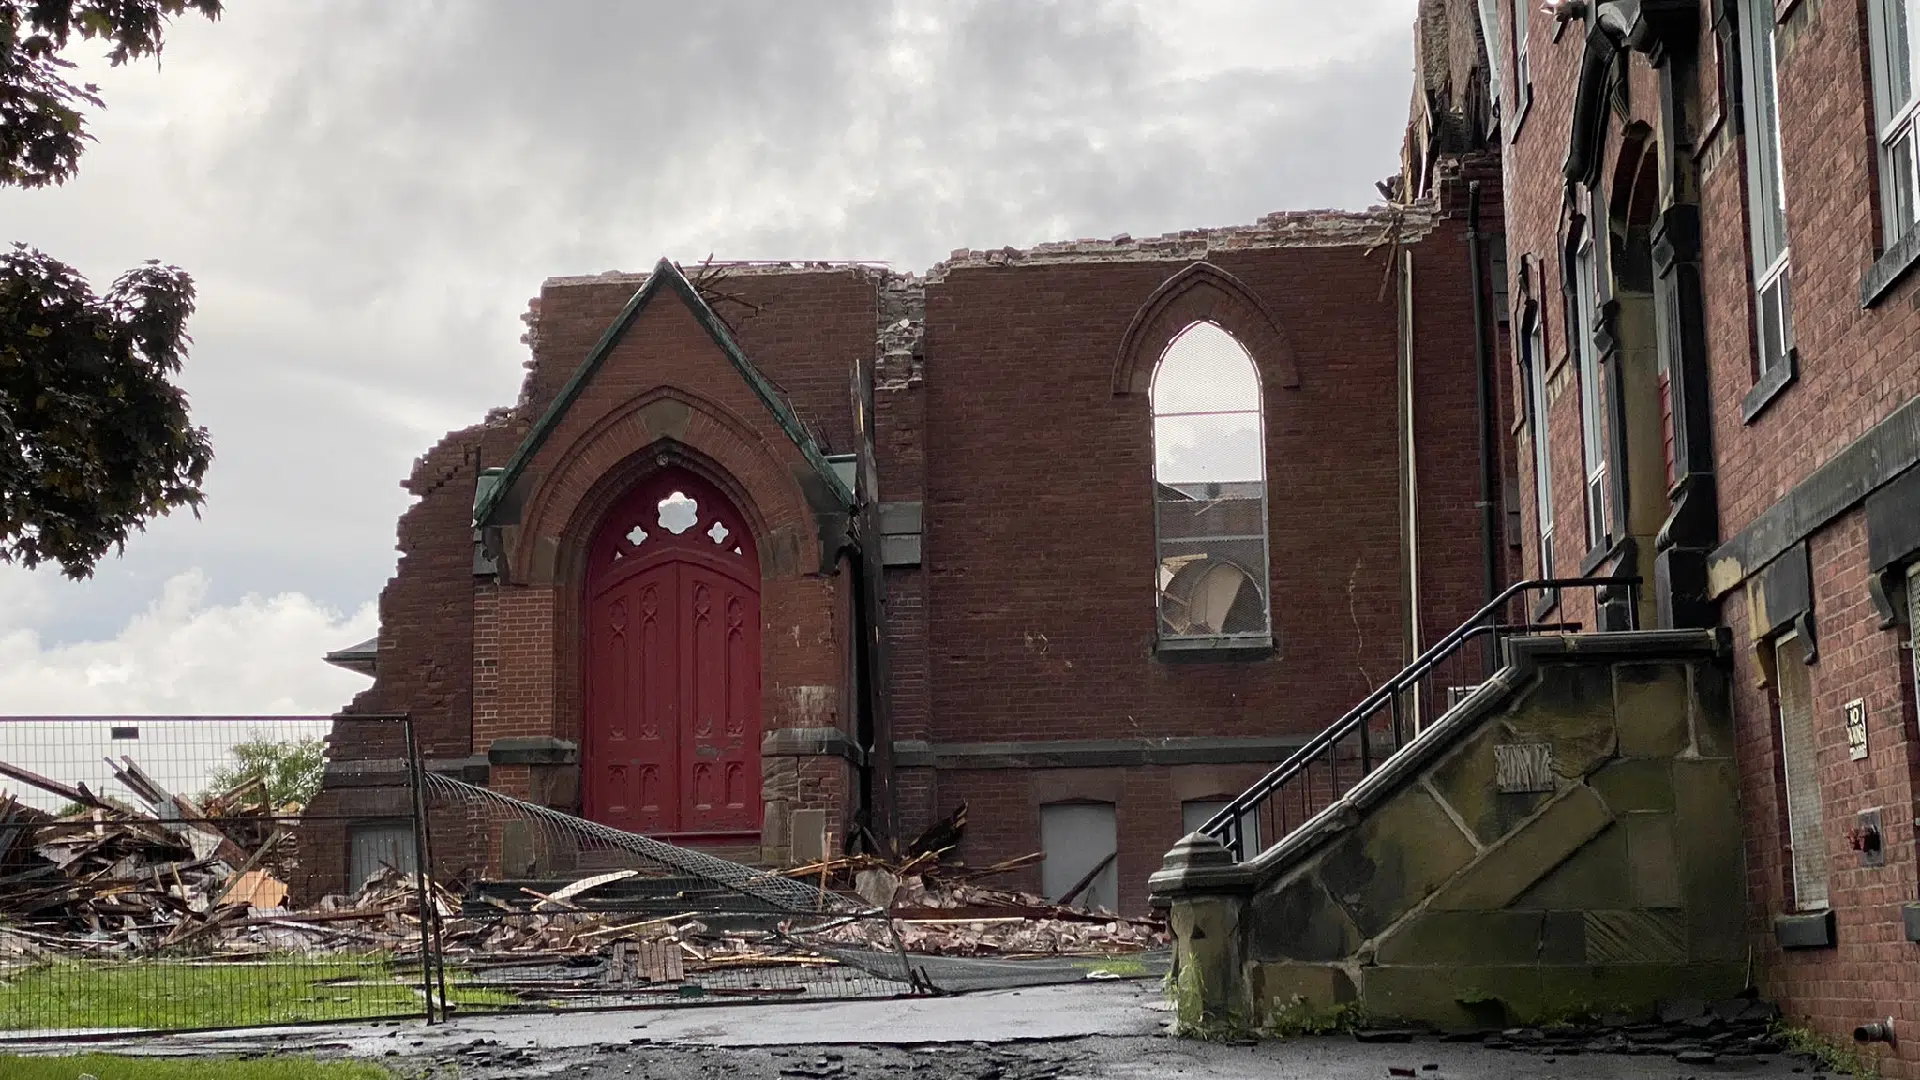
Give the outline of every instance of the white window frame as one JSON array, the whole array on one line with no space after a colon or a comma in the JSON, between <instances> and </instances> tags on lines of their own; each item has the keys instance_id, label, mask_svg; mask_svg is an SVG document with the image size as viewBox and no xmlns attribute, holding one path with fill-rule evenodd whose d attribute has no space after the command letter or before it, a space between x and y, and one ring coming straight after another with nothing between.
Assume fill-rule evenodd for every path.
<instances>
[{"instance_id":1,"label":"white window frame","mask_svg":"<svg viewBox=\"0 0 1920 1080\"><path fill-rule=\"evenodd\" d=\"M1784 783L1788 815L1788 843L1793 884L1793 909L1802 912L1826 910L1830 905L1831 890L1829 861L1824 828L1824 794L1820 786L1817 744L1817 712L1803 646L1796 633L1786 633L1773 643L1777 711ZM1807 688L1805 702L1790 703L1786 683L1790 677ZM1795 793L1803 787L1812 789L1812 798L1796 804ZM1796 715L1789 715L1790 707L1798 707Z\"/></svg>"},{"instance_id":2,"label":"white window frame","mask_svg":"<svg viewBox=\"0 0 1920 1080\"><path fill-rule=\"evenodd\" d=\"M1522 358L1523 374L1527 381L1529 416L1533 446L1536 499L1536 519L1538 538L1539 578L1552 579L1555 575L1555 562L1553 553L1554 511L1552 488L1552 463L1544 341L1540 315L1536 310L1529 318L1522 339Z\"/></svg>"},{"instance_id":3,"label":"white window frame","mask_svg":"<svg viewBox=\"0 0 1920 1080\"><path fill-rule=\"evenodd\" d=\"M1589 222L1576 251L1573 274L1575 316L1570 347L1575 351L1579 384L1584 481L1583 498L1589 552L1609 548L1612 542L1611 502L1608 492L1609 467L1604 420L1605 413L1596 333L1598 324L1597 265L1594 236Z\"/></svg>"},{"instance_id":4,"label":"white window frame","mask_svg":"<svg viewBox=\"0 0 1920 1080\"><path fill-rule=\"evenodd\" d=\"M1516 118L1526 109L1531 100L1530 61L1528 43L1531 10L1534 0L1512 0L1510 7L1513 23L1515 67L1513 80L1514 114Z\"/></svg>"},{"instance_id":5,"label":"white window frame","mask_svg":"<svg viewBox=\"0 0 1920 1080\"><path fill-rule=\"evenodd\" d=\"M1880 159L1880 204L1886 246L1890 246L1920 223L1920 122L1920 80L1914 80L1914 59L1920 55L1920 4L1912 0L1868 0L1871 62L1875 101L1876 132Z\"/></svg>"},{"instance_id":6,"label":"white window frame","mask_svg":"<svg viewBox=\"0 0 1920 1080\"><path fill-rule=\"evenodd\" d=\"M1773 0L1743 0L1739 8L1739 42L1743 87L1743 116L1747 162L1748 216L1753 265L1757 374L1764 377L1786 363L1795 343L1792 318L1790 264L1783 172L1783 144L1779 120L1777 55Z\"/></svg>"},{"instance_id":7,"label":"white window frame","mask_svg":"<svg viewBox=\"0 0 1920 1080\"><path fill-rule=\"evenodd\" d=\"M1499 0L1478 0L1477 5L1481 31L1486 50L1490 96L1498 107L1502 106L1504 93L1502 51L1497 44L1500 40L1499 29Z\"/></svg>"},{"instance_id":8,"label":"white window frame","mask_svg":"<svg viewBox=\"0 0 1920 1080\"><path fill-rule=\"evenodd\" d=\"M1256 396L1251 408L1210 410L1213 415L1253 415L1260 449L1258 510L1260 551L1257 565L1240 566L1260 592L1261 626L1257 631L1180 633L1171 631L1161 613L1164 599L1166 564L1170 554L1192 553L1194 543L1206 540L1251 541L1254 535L1170 538L1163 527L1160 464L1157 442L1153 459L1155 534L1155 575L1156 639L1161 650L1191 650L1271 647L1275 641L1272 598L1270 505L1266 455L1267 437L1264 410L1264 382L1259 363L1245 342L1215 321L1203 319L1190 323L1171 339L1155 366L1147 399L1157 441L1160 419L1198 414L1160 411L1159 380L1167 353L1186 333L1205 322L1234 342L1251 368Z\"/></svg>"}]
</instances>

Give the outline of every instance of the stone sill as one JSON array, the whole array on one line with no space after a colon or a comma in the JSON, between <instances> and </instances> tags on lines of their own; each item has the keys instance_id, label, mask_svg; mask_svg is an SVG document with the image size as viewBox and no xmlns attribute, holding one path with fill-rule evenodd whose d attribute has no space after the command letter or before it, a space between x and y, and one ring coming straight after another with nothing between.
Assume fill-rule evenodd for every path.
<instances>
[{"instance_id":1,"label":"stone sill","mask_svg":"<svg viewBox=\"0 0 1920 1080\"><path fill-rule=\"evenodd\" d=\"M1159 638L1154 644L1155 659L1176 663L1218 661L1252 661L1270 658L1277 654L1277 647L1271 634L1254 636L1226 637Z\"/></svg>"},{"instance_id":2,"label":"stone sill","mask_svg":"<svg viewBox=\"0 0 1920 1080\"><path fill-rule=\"evenodd\" d=\"M1909 228L1906 233L1891 243L1879 257L1862 275L1860 283L1860 302L1863 309L1872 308L1920 262L1920 224Z\"/></svg>"},{"instance_id":3,"label":"stone sill","mask_svg":"<svg viewBox=\"0 0 1920 1080\"><path fill-rule=\"evenodd\" d=\"M1514 114L1511 130L1508 135L1508 143L1517 143L1521 131L1530 112L1534 97L1530 81L1519 89L1520 106Z\"/></svg>"},{"instance_id":4,"label":"stone sill","mask_svg":"<svg viewBox=\"0 0 1920 1080\"><path fill-rule=\"evenodd\" d=\"M579 758L577 743L552 737L507 737L494 740L489 747L486 757L490 765L565 765L577 763Z\"/></svg>"},{"instance_id":5,"label":"stone sill","mask_svg":"<svg viewBox=\"0 0 1920 1080\"><path fill-rule=\"evenodd\" d=\"M1787 352L1784 362L1762 375L1742 401L1741 410L1743 424L1750 424L1789 386L1797 379L1798 359L1797 348L1790 348Z\"/></svg>"},{"instance_id":6,"label":"stone sill","mask_svg":"<svg viewBox=\"0 0 1920 1080\"><path fill-rule=\"evenodd\" d=\"M1835 915L1830 909L1816 912L1775 916L1773 927L1776 939L1783 950L1800 950L1832 948L1837 944Z\"/></svg>"}]
</instances>

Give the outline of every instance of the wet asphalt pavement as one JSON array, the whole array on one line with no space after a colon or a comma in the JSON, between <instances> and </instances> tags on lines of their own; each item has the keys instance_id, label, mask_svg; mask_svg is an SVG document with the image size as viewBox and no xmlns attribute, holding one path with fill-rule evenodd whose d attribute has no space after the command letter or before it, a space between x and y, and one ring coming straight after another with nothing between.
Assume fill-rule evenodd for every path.
<instances>
[{"instance_id":1,"label":"wet asphalt pavement","mask_svg":"<svg viewBox=\"0 0 1920 1080\"><path fill-rule=\"evenodd\" d=\"M788 1047L627 1046L559 1056L481 1046L477 1054L409 1073L467 1078L556 1077L584 1080L874 1080L884 1077L899 1080L1182 1080L1391 1080L1397 1076L1437 1080L1490 1080L1513 1077L1564 1078L1568 1080L1705 1080L1712 1077L1809 1079L1824 1074L1786 1056L1771 1060L1749 1059L1736 1064L1680 1065L1673 1060L1609 1055L1548 1056L1427 1041L1395 1045L1361 1044L1350 1038L1300 1039L1244 1047L1197 1043L1160 1036L1135 1037L1091 1036L1081 1038L1005 1044L957 1044L905 1047L877 1045Z\"/></svg>"},{"instance_id":2,"label":"wet asphalt pavement","mask_svg":"<svg viewBox=\"0 0 1920 1080\"><path fill-rule=\"evenodd\" d=\"M1567 1048L1504 1049L1423 1037L1406 1042L1363 1042L1351 1036L1267 1041L1252 1045L1209 1044L1166 1036L1169 1014L1156 981L1086 983L928 999L629 1010L614 1012L470 1017L431 1027L418 1023L320 1027L173 1037L98 1044L100 1050L173 1056L296 1053L377 1060L403 1077L472 1080L548 1077L587 1080L855 1080L885 1077L912 1080L1293 1080L1488 1080L1518 1076L1578 1080L1702 1080L1719 1077L1815 1080L1825 1074L1802 1058L1782 1053L1681 1063L1671 1055L1583 1053Z\"/></svg>"}]
</instances>

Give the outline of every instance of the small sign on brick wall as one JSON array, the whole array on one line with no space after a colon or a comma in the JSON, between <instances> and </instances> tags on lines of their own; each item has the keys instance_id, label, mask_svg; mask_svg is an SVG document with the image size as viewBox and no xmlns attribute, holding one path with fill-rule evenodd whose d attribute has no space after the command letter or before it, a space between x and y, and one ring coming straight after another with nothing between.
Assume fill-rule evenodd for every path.
<instances>
[{"instance_id":1,"label":"small sign on brick wall","mask_svg":"<svg viewBox=\"0 0 1920 1080\"><path fill-rule=\"evenodd\" d=\"M1551 744L1543 743L1495 745L1497 790L1501 793L1549 792L1554 790Z\"/></svg>"},{"instance_id":2,"label":"small sign on brick wall","mask_svg":"<svg viewBox=\"0 0 1920 1080\"><path fill-rule=\"evenodd\" d=\"M1863 699L1856 699L1845 704L1845 724L1851 760L1862 760L1868 757L1868 737L1865 705Z\"/></svg>"}]
</instances>

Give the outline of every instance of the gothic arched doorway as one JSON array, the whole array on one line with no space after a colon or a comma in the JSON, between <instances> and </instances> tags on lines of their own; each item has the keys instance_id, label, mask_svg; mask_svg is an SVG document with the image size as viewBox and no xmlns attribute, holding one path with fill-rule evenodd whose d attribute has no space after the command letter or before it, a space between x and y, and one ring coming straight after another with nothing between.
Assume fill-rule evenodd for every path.
<instances>
[{"instance_id":1,"label":"gothic arched doorway","mask_svg":"<svg viewBox=\"0 0 1920 1080\"><path fill-rule=\"evenodd\" d=\"M670 468L647 475L611 509L592 538L585 581L584 812L589 819L629 831L666 835L758 833L761 818L760 567L752 536L739 512L714 485L687 470Z\"/></svg>"}]
</instances>

